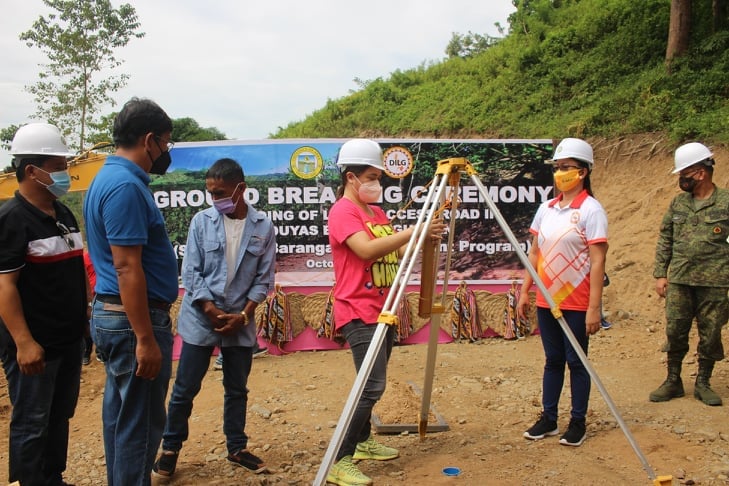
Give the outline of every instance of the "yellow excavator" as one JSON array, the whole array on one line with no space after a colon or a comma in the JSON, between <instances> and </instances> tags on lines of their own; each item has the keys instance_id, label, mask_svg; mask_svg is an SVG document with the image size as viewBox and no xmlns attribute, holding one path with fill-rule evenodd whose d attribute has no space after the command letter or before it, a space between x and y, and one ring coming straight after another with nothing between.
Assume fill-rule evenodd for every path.
<instances>
[{"instance_id":1,"label":"yellow excavator","mask_svg":"<svg viewBox=\"0 0 729 486\"><path fill-rule=\"evenodd\" d=\"M68 164L68 170L71 177L71 192L82 191L86 191L94 177L103 164L108 154L100 151L114 146L111 142L101 142L71 159ZM0 200L12 198L18 186L15 173L10 173L0 174Z\"/></svg>"}]
</instances>

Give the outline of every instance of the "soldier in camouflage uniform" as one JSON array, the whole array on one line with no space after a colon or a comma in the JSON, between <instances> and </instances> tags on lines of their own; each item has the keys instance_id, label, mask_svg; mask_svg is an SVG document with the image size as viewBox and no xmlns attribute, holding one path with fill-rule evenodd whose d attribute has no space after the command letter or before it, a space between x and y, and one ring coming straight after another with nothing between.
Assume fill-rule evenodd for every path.
<instances>
[{"instance_id":1,"label":"soldier in camouflage uniform","mask_svg":"<svg viewBox=\"0 0 729 486\"><path fill-rule=\"evenodd\" d=\"M729 190L718 188L712 181L714 166L713 154L703 144L693 142L679 147L675 153L675 173L679 174L679 186L684 192L673 199L662 221L656 251L654 273L657 295L666 298L666 313L667 357L668 377L659 388L650 393L650 401L661 402L685 395L680 375L682 362L689 348L689 333L694 317L697 321L699 366L693 396L708 405L722 405L722 400L710 387L709 382L715 362L725 358L720 331L729 318L729 301L727 294L729 285Z\"/></svg>"}]
</instances>

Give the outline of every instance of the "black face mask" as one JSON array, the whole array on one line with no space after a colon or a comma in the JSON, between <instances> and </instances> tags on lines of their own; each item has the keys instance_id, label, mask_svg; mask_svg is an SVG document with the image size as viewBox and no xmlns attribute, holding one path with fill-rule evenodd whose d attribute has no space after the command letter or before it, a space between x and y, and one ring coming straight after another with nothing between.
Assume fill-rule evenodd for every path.
<instances>
[{"instance_id":1,"label":"black face mask","mask_svg":"<svg viewBox=\"0 0 729 486\"><path fill-rule=\"evenodd\" d=\"M692 177L679 177L679 185L680 189L691 194L699 181L698 181Z\"/></svg>"},{"instance_id":2,"label":"black face mask","mask_svg":"<svg viewBox=\"0 0 729 486\"><path fill-rule=\"evenodd\" d=\"M149 171L150 174L161 175L165 174L171 163L171 157L169 151L163 151L160 156L153 160L152 165Z\"/></svg>"}]
</instances>

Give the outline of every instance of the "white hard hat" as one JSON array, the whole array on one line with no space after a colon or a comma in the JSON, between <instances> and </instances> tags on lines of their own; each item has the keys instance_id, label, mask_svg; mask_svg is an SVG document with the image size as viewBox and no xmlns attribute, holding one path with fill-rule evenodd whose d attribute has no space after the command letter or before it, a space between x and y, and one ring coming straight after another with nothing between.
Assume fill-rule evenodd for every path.
<instances>
[{"instance_id":1,"label":"white hard hat","mask_svg":"<svg viewBox=\"0 0 729 486\"><path fill-rule=\"evenodd\" d=\"M564 138L558 145L555 150L553 158L546 162L552 164L559 160L570 158L586 163L591 170L594 163L593 154L593 150L590 144L581 139L575 138Z\"/></svg>"},{"instance_id":2,"label":"white hard hat","mask_svg":"<svg viewBox=\"0 0 729 486\"><path fill-rule=\"evenodd\" d=\"M46 123L30 123L19 128L14 137L11 144L10 154L17 158L21 158L26 155L36 155L59 156L71 157L75 154L69 150L60 131L56 126Z\"/></svg>"},{"instance_id":3,"label":"white hard hat","mask_svg":"<svg viewBox=\"0 0 729 486\"><path fill-rule=\"evenodd\" d=\"M674 158L675 164L675 169L671 172L675 174L692 165L702 162L706 165L713 166L712 152L703 144L697 142L693 142L682 145L676 149Z\"/></svg>"},{"instance_id":4,"label":"white hard hat","mask_svg":"<svg viewBox=\"0 0 729 486\"><path fill-rule=\"evenodd\" d=\"M344 143L341 147L337 157L336 164L340 168L353 165L358 166L365 165L377 168L384 171L384 166L382 149L378 143L368 139L353 139Z\"/></svg>"}]
</instances>

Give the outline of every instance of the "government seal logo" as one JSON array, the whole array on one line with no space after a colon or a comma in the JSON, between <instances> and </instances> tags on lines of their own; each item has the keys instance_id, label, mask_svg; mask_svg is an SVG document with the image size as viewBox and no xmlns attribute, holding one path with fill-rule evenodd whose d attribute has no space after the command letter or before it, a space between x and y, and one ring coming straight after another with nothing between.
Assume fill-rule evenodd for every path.
<instances>
[{"instance_id":1,"label":"government seal logo","mask_svg":"<svg viewBox=\"0 0 729 486\"><path fill-rule=\"evenodd\" d=\"M294 151L290 159L290 166L293 173L298 177L304 179L310 179L314 178L320 174L323 168L323 159L319 151L312 147L308 146L303 146Z\"/></svg>"}]
</instances>

